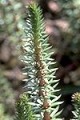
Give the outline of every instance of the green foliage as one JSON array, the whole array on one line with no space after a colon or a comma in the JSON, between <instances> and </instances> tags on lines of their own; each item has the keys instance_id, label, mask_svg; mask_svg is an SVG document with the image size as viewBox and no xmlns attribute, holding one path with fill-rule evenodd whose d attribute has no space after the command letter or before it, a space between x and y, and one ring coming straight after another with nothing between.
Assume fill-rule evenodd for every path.
<instances>
[{"instance_id":1,"label":"green foliage","mask_svg":"<svg viewBox=\"0 0 80 120\"><path fill-rule=\"evenodd\" d=\"M51 68L51 64L52 65L56 63L50 57L52 53L51 54L51 50L50 52L51 46L50 48L47 42L48 42L48 37L45 32L44 20L43 19L42 12L40 8L36 3L32 2L28 7L27 18L25 25L25 35L23 48L24 52L24 54L21 59L25 62L26 65L24 69L23 70L25 75L27 72L27 78L23 80L27 82L26 83L25 88L30 98L28 104L30 104L32 107L32 111L34 111L34 115L37 120L57 120L60 113L61 112L58 112L60 102L58 102L58 100L60 97L61 96L56 96L56 92L59 91L54 88L57 86L58 81L55 76L56 68Z\"/></svg>"},{"instance_id":2,"label":"green foliage","mask_svg":"<svg viewBox=\"0 0 80 120\"><path fill-rule=\"evenodd\" d=\"M31 110L31 106L29 105L28 104L29 100L27 94L23 93L25 94L20 95L20 98L17 103L16 108L16 120L36 120L33 118L33 114Z\"/></svg>"}]
</instances>

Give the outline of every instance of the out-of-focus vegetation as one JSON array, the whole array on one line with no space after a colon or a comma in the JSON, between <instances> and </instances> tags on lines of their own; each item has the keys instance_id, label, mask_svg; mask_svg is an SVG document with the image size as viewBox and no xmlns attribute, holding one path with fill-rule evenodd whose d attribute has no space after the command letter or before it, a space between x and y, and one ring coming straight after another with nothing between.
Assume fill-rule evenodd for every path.
<instances>
[{"instance_id":1,"label":"out-of-focus vegetation","mask_svg":"<svg viewBox=\"0 0 80 120\"><path fill-rule=\"evenodd\" d=\"M22 90L22 80L24 77L21 71L21 69L23 66L23 65L19 59L18 57L19 57L20 52L19 45L18 45L22 35L22 29L24 13L24 7L25 9L23 2L20 1L22 0L0 0L0 120L12 120L13 116L14 118L15 110L15 103L18 98L19 95Z\"/></svg>"}]
</instances>

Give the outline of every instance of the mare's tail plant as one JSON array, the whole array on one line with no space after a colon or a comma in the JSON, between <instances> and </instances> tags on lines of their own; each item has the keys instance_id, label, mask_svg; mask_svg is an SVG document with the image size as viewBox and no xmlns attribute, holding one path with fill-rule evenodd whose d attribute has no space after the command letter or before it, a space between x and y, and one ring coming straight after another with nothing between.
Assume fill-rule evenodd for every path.
<instances>
[{"instance_id":1,"label":"mare's tail plant","mask_svg":"<svg viewBox=\"0 0 80 120\"><path fill-rule=\"evenodd\" d=\"M52 68L52 64L53 65L56 63L52 61L54 60L50 58L52 53L51 53L50 49L52 48L48 45L48 37L46 34L45 29L44 22L41 9L40 8L37 4L38 3L33 2L28 6L27 19L25 25L25 33L26 37L24 40L23 48L24 54L22 59L26 64L25 68L23 69L24 73L27 73L27 78L25 79L26 83L25 88L29 97L28 105L29 103L32 107L32 111L34 112L33 116L33 120L37 119L35 120L61 120L58 118L58 114L59 116L60 112L58 112L60 102L58 102L58 99L61 97L54 94L58 91L54 88L57 86L58 81L54 75L56 71L56 68ZM29 119L27 118L27 120L31 120ZM24 119L19 119L22 120Z\"/></svg>"}]
</instances>

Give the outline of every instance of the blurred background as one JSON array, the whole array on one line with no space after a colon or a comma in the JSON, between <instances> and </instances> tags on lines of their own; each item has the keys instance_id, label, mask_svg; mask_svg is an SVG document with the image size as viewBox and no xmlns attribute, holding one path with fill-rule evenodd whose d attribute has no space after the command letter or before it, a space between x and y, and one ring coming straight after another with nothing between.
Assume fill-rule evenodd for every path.
<instances>
[{"instance_id":1,"label":"blurred background","mask_svg":"<svg viewBox=\"0 0 80 120\"><path fill-rule=\"evenodd\" d=\"M57 86L61 89L60 94L62 94L61 100L65 102L60 106L60 109L64 108L64 109L61 116L65 118L65 120L70 120L73 116L71 112L74 109L72 104L72 100L71 98L72 94L76 92L80 92L80 0L37 0L42 9L45 22L46 31L49 36L49 44L53 47L52 51L55 53L51 56L56 59L57 63L56 67L60 68L56 72L57 79L61 79L59 81L59 86ZM15 101L18 97L19 93L21 93L23 84L22 80L24 77L21 71L22 67L24 66L18 58L22 53L22 48L21 50L20 44L22 44L22 38L24 34L23 32L23 28L24 22L26 18L26 11L25 6L31 1L29 0L0 0L0 107L4 106L4 108L3 113L0 111L1 116L4 113L8 113L9 117L10 116L14 115L15 108L14 105ZM12 104L7 108L5 108L4 102L7 105ZM4 120L4 119L5 118L1 119Z\"/></svg>"}]
</instances>

